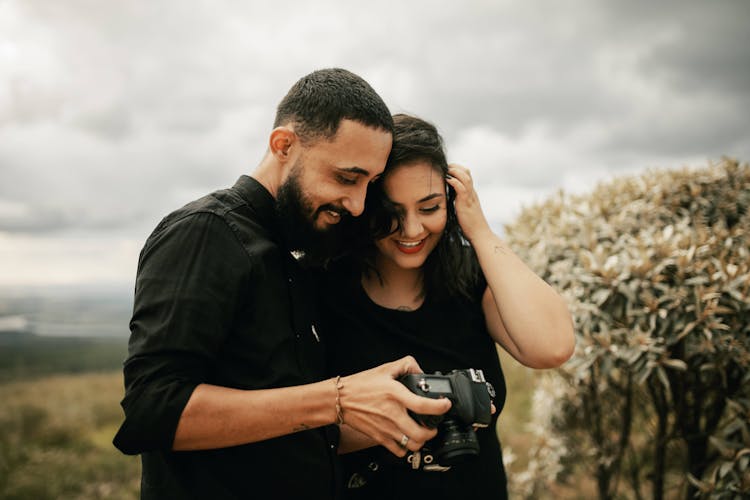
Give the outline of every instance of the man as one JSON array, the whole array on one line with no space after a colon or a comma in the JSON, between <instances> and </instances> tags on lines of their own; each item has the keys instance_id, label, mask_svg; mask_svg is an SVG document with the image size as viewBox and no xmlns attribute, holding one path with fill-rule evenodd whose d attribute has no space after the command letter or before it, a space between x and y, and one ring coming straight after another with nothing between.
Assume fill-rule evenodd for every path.
<instances>
[{"instance_id":1,"label":"man","mask_svg":"<svg viewBox=\"0 0 750 500\"><path fill-rule=\"evenodd\" d=\"M166 216L147 240L139 260L128 357L124 366L126 393L122 403L126 418L113 442L123 453L142 453L142 498L330 498L336 496L338 443L346 450L373 439L399 456L418 448L436 432L417 425L406 413L441 414L449 409L449 402L416 397L395 380L399 375L420 370L413 358L405 358L367 371L337 379L324 379L324 341L315 330L313 292L295 257L304 252L306 258L319 262L339 247L339 224L362 213L367 184L382 172L392 143L392 118L379 96L360 77L341 69L317 71L299 80L280 103L266 154L251 176L242 176L232 188L210 194Z\"/></svg>"}]
</instances>

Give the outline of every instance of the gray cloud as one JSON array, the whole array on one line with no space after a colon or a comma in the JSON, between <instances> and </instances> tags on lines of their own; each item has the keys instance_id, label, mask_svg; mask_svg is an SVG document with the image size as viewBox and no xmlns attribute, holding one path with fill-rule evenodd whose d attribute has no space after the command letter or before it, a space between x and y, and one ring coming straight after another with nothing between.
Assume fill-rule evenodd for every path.
<instances>
[{"instance_id":1,"label":"gray cloud","mask_svg":"<svg viewBox=\"0 0 750 500\"><path fill-rule=\"evenodd\" d=\"M81 207L63 207L55 205L21 205L19 210L10 213L2 211L2 203L14 203L7 200L0 200L0 232L31 234L62 234L71 230L116 233L122 228L137 227L148 213L136 208L124 212L111 213L88 210Z\"/></svg>"},{"instance_id":2,"label":"gray cloud","mask_svg":"<svg viewBox=\"0 0 750 500\"><path fill-rule=\"evenodd\" d=\"M0 28L0 235L62 235L81 230L107 238L117 233L141 241L156 222L169 211L209 191L230 185L239 174L250 172L263 154L276 103L298 77L318 67L344 66L362 75L380 92L393 111L413 112L434 122L444 135L453 159L468 164L486 192L503 193L504 202L488 202L490 216L507 222L512 205L559 187L581 187L587 179L649 166L674 166L727 154L747 160L750 154L750 32L746 28L750 5L744 1L606 2L591 0L570 4L547 0L528 2L469 0L360 3L335 0L287 2L283 17L269 3L220 0L211 3L181 1L4 0Z\"/></svg>"}]
</instances>

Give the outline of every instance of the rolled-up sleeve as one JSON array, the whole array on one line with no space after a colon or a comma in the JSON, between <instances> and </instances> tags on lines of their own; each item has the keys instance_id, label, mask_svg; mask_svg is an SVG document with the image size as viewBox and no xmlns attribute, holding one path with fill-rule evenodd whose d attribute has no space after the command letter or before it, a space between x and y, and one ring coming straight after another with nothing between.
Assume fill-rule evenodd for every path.
<instances>
[{"instance_id":1,"label":"rolled-up sleeve","mask_svg":"<svg viewBox=\"0 0 750 500\"><path fill-rule=\"evenodd\" d=\"M129 356L124 364L125 396L121 403L126 417L114 439L113 444L124 453L135 454L159 449L168 450L172 448L177 425L183 410L196 386L204 382L229 332L237 307L237 302L249 274L249 257L225 220L211 213L202 212L192 214L168 224L163 223L150 237L141 253L136 282L133 315L130 324Z\"/></svg>"}]
</instances>

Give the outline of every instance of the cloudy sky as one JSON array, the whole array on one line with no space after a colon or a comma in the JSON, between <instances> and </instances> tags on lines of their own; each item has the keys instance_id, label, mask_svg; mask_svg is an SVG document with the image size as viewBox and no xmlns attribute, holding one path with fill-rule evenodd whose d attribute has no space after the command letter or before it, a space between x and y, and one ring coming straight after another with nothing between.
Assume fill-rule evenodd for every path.
<instances>
[{"instance_id":1,"label":"cloudy sky","mask_svg":"<svg viewBox=\"0 0 750 500\"><path fill-rule=\"evenodd\" d=\"M436 123L446 139L450 159L472 168L486 212L499 232L523 206L558 190L586 191L599 180L643 170L705 164L726 155L750 161L750 2L553 0L377 1L342 0L269 2L230 0L0 0L0 287L59 284L133 283L139 249L155 224L166 212L210 191L231 185L240 174L249 173L261 159L277 103L294 81L315 68L345 66L368 80L395 112L411 112Z\"/></svg>"}]
</instances>

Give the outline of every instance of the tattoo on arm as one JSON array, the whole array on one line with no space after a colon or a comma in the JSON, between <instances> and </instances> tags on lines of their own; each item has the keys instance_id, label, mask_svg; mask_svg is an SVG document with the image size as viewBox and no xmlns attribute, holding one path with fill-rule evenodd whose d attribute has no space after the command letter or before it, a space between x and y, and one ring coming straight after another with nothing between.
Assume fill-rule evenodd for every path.
<instances>
[{"instance_id":1,"label":"tattoo on arm","mask_svg":"<svg viewBox=\"0 0 750 500\"><path fill-rule=\"evenodd\" d=\"M494 249L494 253L497 254L499 253L508 254L508 249L500 245L495 245Z\"/></svg>"}]
</instances>

